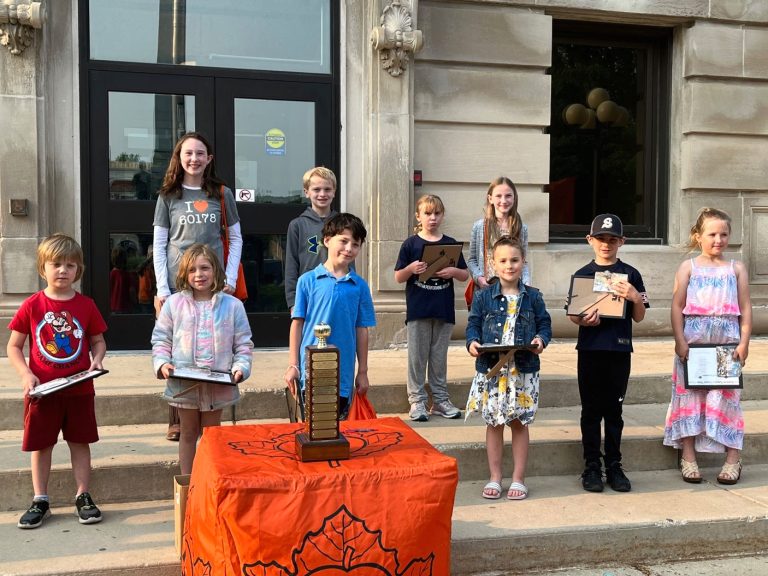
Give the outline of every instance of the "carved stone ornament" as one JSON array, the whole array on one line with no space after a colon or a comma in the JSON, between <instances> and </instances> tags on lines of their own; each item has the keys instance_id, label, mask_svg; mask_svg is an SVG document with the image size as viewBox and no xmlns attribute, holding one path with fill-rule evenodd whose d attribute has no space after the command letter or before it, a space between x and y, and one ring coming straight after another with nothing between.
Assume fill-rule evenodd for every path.
<instances>
[{"instance_id":1,"label":"carved stone ornament","mask_svg":"<svg viewBox=\"0 0 768 576\"><path fill-rule=\"evenodd\" d=\"M10 0L3 0L0 4L0 45L4 45L10 50L11 54L18 55L22 54L26 47L31 45L34 36L33 29L42 29L43 19L42 2L27 1L21 0L17 2Z\"/></svg>"},{"instance_id":2,"label":"carved stone ornament","mask_svg":"<svg viewBox=\"0 0 768 576\"><path fill-rule=\"evenodd\" d=\"M380 26L373 29L370 35L371 43L374 49L380 52L383 68L392 76L397 77L403 73L407 65L409 52L416 53L423 47L422 31L414 30L409 3L394 0L383 10L380 20Z\"/></svg>"}]
</instances>

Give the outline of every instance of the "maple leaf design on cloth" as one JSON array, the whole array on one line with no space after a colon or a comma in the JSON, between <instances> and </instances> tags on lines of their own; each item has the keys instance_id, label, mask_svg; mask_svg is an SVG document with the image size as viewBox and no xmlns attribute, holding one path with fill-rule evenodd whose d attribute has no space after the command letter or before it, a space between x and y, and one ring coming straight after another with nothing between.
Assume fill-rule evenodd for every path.
<instances>
[{"instance_id":1,"label":"maple leaf design on cloth","mask_svg":"<svg viewBox=\"0 0 768 576\"><path fill-rule=\"evenodd\" d=\"M292 568L284 567L273 561L266 563L261 561L243 566L243 575L248 576L339 576L343 574L353 574L361 576L431 576L434 553L423 559L413 559L401 570L396 550L385 548L382 542L382 532L369 530L364 521L352 515L343 504L335 513L324 519L322 526L315 532L310 532L306 535L300 548L293 551Z\"/></svg>"}]
</instances>

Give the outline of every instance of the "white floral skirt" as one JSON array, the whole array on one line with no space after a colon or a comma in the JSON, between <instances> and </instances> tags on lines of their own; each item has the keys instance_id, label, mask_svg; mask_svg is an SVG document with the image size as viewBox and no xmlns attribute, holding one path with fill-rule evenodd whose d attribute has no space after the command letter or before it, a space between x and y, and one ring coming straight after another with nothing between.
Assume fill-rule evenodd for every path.
<instances>
[{"instance_id":1,"label":"white floral skirt","mask_svg":"<svg viewBox=\"0 0 768 576\"><path fill-rule=\"evenodd\" d=\"M488 425L495 426L510 424L513 420L517 420L524 425L528 425L534 421L538 406L539 394L539 373L519 373L511 361L508 366L488 381L485 374L477 373L473 380L467 401L465 421L472 413L479 413Z\"/></svg>"}]
</instances>

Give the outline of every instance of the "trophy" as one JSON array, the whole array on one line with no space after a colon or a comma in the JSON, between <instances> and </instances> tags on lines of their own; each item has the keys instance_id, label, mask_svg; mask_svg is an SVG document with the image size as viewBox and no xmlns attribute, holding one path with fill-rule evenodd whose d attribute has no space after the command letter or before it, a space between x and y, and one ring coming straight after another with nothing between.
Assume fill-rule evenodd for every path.
<instances>
[{"instance_id":1,"label":"trophy","mask_svg":"<svg viewBox=\"0 0 768 576\"><path fill-rule=\"evenodd\" d=\"M327 339L331 333L331 328L328 324L321 323L313 327L318 344L305 347L306 378L305 387L305 418L304 429L296 437L296 452L300 460L304 462L312 461L348 459L350 451L349 442L339 431L339 348L327 344Z\"/></svg>"}]
</instances>

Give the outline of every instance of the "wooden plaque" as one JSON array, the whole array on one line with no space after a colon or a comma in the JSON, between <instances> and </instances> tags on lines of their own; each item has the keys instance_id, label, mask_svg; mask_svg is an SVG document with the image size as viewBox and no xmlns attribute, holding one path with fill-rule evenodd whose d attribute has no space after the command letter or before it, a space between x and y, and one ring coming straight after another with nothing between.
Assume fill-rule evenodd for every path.
<instances>
[{"instance_id":1,"label":"wooden plaque","mask_svg":"<svg viewBox=\"0 0 768 576\"><path fill-rule=\"evenodd\" d=\"M625 318L627 308L625 299L611 292L594 292L594 278L588 277L572 276L566 311L568 316L585 316L597 309L601 318Z\"/></svg>"},{"instance_id":2,"label":"wooden plaque","mask_svg":"<svg viewBox=\"0 0 768 576\"><path fill-rule=\"evenodd\" d=\"M441 269L451 266L456 267L461 255L462 244L458 243L456 244L428 244L423 247L421 258L422 261L427 263L427 269L418 276L419 282L425 282Z\"/></svg>"}]
</instances>

